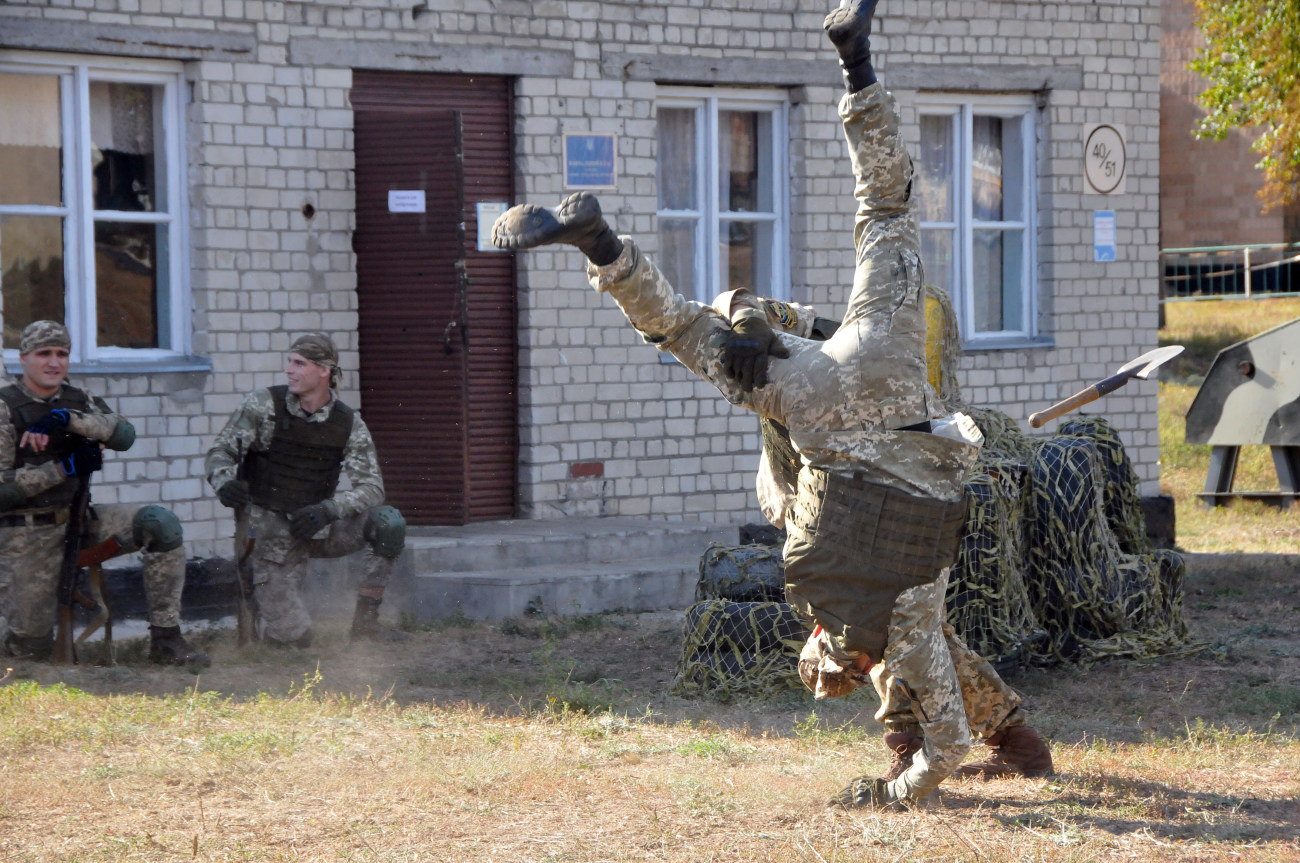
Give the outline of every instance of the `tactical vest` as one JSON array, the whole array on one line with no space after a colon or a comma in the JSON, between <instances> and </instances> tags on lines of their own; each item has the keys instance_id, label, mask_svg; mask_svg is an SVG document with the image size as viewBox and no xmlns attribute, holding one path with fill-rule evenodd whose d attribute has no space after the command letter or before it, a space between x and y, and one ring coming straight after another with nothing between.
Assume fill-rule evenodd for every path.
<instances>
[{"instance_id":1,"label":"tactical vest","mask_svg":"<svg viewBox=\"0 0 1300 863\"><path fill-rule=\"evenodd\" d=\"M37 400L14 384L0 389L0 399L7 404L14 429L15 454L13 468L42 465L51 461L62 460L72 453L84 439L76 434L52 435L46 449L38 453L16 446L23 434L38 420L54 409L63 408L71 411L86 412L92 407L91 398L82 390L66 385L62 386L58 397L51 401ZM66 477L60 484L28 498L24 508L66 507L71 503L78 485L77 477Z\"/></svg>"},{"instance_id":2,"label":"tactical vest","mask_svg":"<svg viewBox=\"0 0 1300 863\"><path fill-rule=\"evenodd\" d=\"M312 422L289 413L286 405L287 385L269 387L275 410L273 437L267 451L248 451L243 465L252 501L264 508L283 513L291 513L302 507L318 503L332 497L337 487L346 445L352 429L354 411L336 399L328 418L322 422Z\"/></svg>"},{"instance_id":3,"label":"tactical vest","mask_svg":"<svg viewBox=\"0 0 1300 863\"><path fill-rule=\"evenodd\" d=\"M877 663L882 657L894 604L902 591L930 582L957 560L966 521L967 498L949 502L910 494L866 479L805 466L800 472L797 497L788 514L785 568L787 602L814 618L834 635L842 636L845 648L866 652Z\"/></svg>"},{"instance_id":4,"label":"tactical vest","mask_svg":"<svg viewBox=\"0 0 1300 863\"><path fill-rule=\"evenodd\" d=\"M789 433L785 426L774 420L760 416L760 426L762 445L773 477L779 482L792 488L797 488L798 476L802 462L791 441Z\"/></svg>"}]
</instances>

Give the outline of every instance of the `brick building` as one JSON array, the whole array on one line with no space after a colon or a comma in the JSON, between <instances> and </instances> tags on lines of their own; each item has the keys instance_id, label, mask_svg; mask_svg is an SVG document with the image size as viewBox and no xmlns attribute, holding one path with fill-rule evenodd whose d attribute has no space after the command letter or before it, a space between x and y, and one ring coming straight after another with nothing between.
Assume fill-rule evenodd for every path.
<instances>
[{"instance_id":1,"label":"brick building","mask_svg":"<svg viewBox=\"0 0 1300 863\"><path fill-rule=\"evenodd\" d=\"M62 317L74 332L73 379L105 395L140 428L136 448L106 465L96 500L162 501L184 520L192 554L224 554L231 521L203 481L203 452L246 391L280 381L284 350L300 331L328 330L343 348L343 398L361 407L379 442L392 497L414 525L596 514L743 522L759 518L752 494L758 423L639 340L609 301L588 289L577 252L501 253L480 248L479 231L503 205L527 200L552 205L572 187L594 186L620 231L635 234L683 290L704 298L739 283L838 313L853 272L851 183L836 112L840 77L821 26L826 0L729 0L717 3L484 0L10 0L0 11L0 261L6 365L14 370L16 333L33 317ZM882 5L875 39L882 78L898 97L920 169L928 274L957 299L965 347L960 373L968 400L1024 417L1106 374L1156 342L1161 4L1156 0L922 0ZM1155 384L1138 383L1095 406L1118 426L1148 495L1159 490ZM1107 160L1116 181L1103 196L1085 178L1085 138L1108 125L1125 158ZM1114 260L1097 260L1094 227L1114 213Z\"/></svg>"},{"instance_id":2,"label":"brick building","mask_svg":"<svg viewBox=\"0 0 1300 863\"><path fill-rule=\"evenodd\" d=\"M1263 173L1256 166L1260 157L1249 148L1254 135L1240 129L1221 141L1196 139L1192 132L1205 113L1195 100L1207 87L1205 79L1187 67L1204 45L1204 39L1195 23L1195 7L1192 0L1162 0L1162 36L1160 180L1161 248L1183 248L1300 242L1300 206L1277 207L1265 213L1257 196L1264 180Z\"/></svg>"}]
</instances>

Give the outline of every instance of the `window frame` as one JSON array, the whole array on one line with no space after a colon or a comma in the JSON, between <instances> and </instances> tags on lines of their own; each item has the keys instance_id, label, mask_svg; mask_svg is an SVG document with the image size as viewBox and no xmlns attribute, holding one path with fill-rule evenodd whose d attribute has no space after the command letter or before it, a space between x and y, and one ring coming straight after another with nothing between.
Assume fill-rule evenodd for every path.
<instances>
[{"instance_id":1,"label":"window frame","mask_svg":"<svg viewBox=\"0 0 1300 863\"><path fill-rule=\"evenodd\" d=\"M933 92L919 92L915 104L918 128L922 116L944 116L954 118L953 129L955 222L921 221L920 229L948 229L954 232L954 270L958 291L952 296L963 344L973 348L1012 346L1039 341L1038 318L1039 306L1037 268L1038 181L1037 166L1037 129L1039 108L1033 94L960 94ZM1020 175L1022 220L977 221L974 216L972 151L975 115L1021 120L1020 145L1024 156ZM1020 280L1020 315L1024 324L1022 329L975 332L974 328L975 310L974 238L977 230L1021 230L1025 239L1024 263Z\"/></svg>"},{"instance_id":2,"label":"window frame","mask_svg":"<svg viewBox=\"0 0 1300 863\"><path fill-rule=\"evenodd\" d=\"M770 298L789 300L791 285L790 262L789 97L784 90L674 86L659 86L655 98L656 128L659 109L687 109L696 111L695 157L699 170L694 178L696 198L703 206L698 210L656 210L656 218L696 219L694 273L697 286L695 300L708 304L724 290L720 249L721 227L724 222L771 223L773 232ZM720 210L718 173L723 162L718 151L719 114L726 111L763 112L771 115L770 137L772 182L772 213ZM718 289L705 297L710 285ZM663 169L657 157L656 170Z\"/></svg>"},{"instance_id":3,"label":"window frame","mask_svg":"<svg viewBox=\"0 0 1300 863\"><path fill-rule=\"evenodd\" d=\"M69 357L74 367L157 364L190 356L189 236L185 114L188 97L183 65L178 61L0 50L0 73L59 76L63 198L59 205L0 205L0 214L58 216L63 220L65 298L63 314L73 342ZM159 205L152 211L95 210L93 195L93 169L90 156L90 89L92 82L140 84L162 87L155 121L156 160L164 162L154 176ZM77 287L95 284L95 223L107 221L166 226L167 243L159 245L157 278L167 285L158 298L158 340L169 347L133 348L97 345L97 290ZM6 367L17 366L18 350L7 347L3 353Z\"/></svg>"}]
</instances>

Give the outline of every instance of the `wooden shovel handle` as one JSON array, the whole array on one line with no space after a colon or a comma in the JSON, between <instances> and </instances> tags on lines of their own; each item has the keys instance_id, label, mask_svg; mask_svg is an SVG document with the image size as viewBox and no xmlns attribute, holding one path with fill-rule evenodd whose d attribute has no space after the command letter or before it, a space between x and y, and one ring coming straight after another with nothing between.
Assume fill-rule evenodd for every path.
<instances>
[{"instance_id":1,"label":"wooden shovel handle","mask_svg":"<svg viewBox=\"0 0 1300 863\"><path fill-rule=\"evenodd\" d=\"M1028 420L1031 427L1038 428L1050 420L1098 399L1101 394L1098 390L1097 386L1093 385L1041 411L1031 414Z\"/></svg>"},{"instance_id":2,"label":"wooden shovel handle","mask_svg":"<svg viewBox=\"0 0 1300 863\"><path fill-rule=\"evenodd\" d=\"M1030 416L1028 420L1031 427L1038 428L1050 420L1110 393L1122 386L1132 377L1133 372L1121 372L1108 377L1070 397Z\"/></svg>"}]
</instances>

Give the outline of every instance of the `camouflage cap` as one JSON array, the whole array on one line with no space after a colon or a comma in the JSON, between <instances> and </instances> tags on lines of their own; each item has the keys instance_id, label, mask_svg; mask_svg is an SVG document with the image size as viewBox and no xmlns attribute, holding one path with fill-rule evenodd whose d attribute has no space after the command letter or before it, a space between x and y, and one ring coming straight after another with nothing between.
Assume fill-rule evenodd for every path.
<instances>
[{"instance_id":1,"label":"camouflage cap","mask_svg":"<svg viewBox=\"0 0 1300 863\"><path fill-rule=\"evenodd\" d=\"M331 369L331 386L337 386L341 374L338 365L339 357L338 350L334 342L327 334L318 332L301 335L292 343L289 349L289 353L296 353L306 359L321 366Z\"/></svg>"},{"instance_id":2,"label":"camouflage cap","mask_svg":"<svg viewBox=\"0 0 1300 863\"><path fill-rule=\"evenodd\" d=\"M19 345L19 354L26 354L40 348L53 346L71 349L71 342L69 333L65 326L54 321L46 320L38 320L27 325L21 333Z\"/></svg>"}]
</instances>

